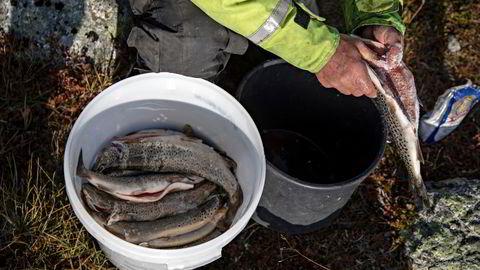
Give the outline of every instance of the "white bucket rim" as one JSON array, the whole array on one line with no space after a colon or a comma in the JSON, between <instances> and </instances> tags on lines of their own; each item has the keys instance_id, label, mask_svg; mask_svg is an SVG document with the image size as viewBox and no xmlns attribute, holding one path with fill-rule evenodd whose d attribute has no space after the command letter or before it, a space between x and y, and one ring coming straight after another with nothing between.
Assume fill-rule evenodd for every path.
<instances>
[{"instance_id":1,"label":"white bucket rim","mask_svg":"<svg viewBox=\"0 0 480 270\"><path fill-rule=\"evenodd\" d=\"M124 256L131 257L133 252L144 260L150 261L154 263L158 263L157 259L165 259L165 264L184 258L185 256L178 253L188 253L192 256L199 256L207 253L212 255L212 249L219 248L210 262L221 256L221 249L234 239L245 227L255 211L261 198L262 192L258 192L252 196L251 204L246 210L243 216L237 220L237 222L221 235L205 243L192 247L177 249L157 249L144 247L130 243L114 235L97 223L90 215L85 208L74 187L74 172L73 176L68 168L69 157L72 147L72 134L76 134L80 128L77 124L85 117L87 111L94 107L96 103L106 95L123 88L128 84L135 83L142 80L152 79L187 80L211 89L221 96L238 110L248 123L249 127L254 127L253 137L258 142L253 142L261 154L260 175L261 176L259 186L262 191L264 187L266 171L266 164L263 146L259 132L253 120L243 106L232 96L218 86L205 80L172 73L163 72L159 73L150 73L134 76L115 83L105 89L87 104L75 122L69 134L64 155L64 170L65 184L68 198L77 217L89 233L96 239L104 245L109 248L115 247L114 251L119 253ZM225 234L231 233L230 239L226 239ZM177 100L167 98L162 100ZM248 217L248 219L241 219L244 217Z\"/></svg>"}]
</instances>

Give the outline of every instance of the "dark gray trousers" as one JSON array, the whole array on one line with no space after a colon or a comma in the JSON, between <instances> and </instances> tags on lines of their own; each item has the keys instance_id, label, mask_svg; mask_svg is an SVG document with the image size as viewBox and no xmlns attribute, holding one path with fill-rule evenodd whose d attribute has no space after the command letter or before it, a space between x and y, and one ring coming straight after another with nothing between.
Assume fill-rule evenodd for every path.
<instances>
[{"instance_id":1,"label":"dark gray trousers","mask_svg":"<svg viewBox=\"0 0 480 270\"><path fill-rule=\"evenodd\" d=\"M188 0L129 0L133 12L135 16L135 24L128 38L128 46L137 48L137 67L142 72L171 72L199 78L212 79L223 70L231 54L242 54L248 49L248 41L243 37L229 30L212 19Z\"/></svg>"},{"instance_id":2,"label":"dark gray trousers","mask_svg":"<svg viewBox=\"0 0 480 270\"><path fill-rule=\"evenodd\" d=\"M128 46L136 48L137 52L137 59L136 68L141 72L171 72L204 79L213 80L225 67L231 54L244 54L248 47L248 40L219 24L209 17L189 0L129 0L131 8L135 17L135 24L128 38ZM302 0L313 12L318 13L318 9L314 0Z\"/></svg>"}]
</instances>

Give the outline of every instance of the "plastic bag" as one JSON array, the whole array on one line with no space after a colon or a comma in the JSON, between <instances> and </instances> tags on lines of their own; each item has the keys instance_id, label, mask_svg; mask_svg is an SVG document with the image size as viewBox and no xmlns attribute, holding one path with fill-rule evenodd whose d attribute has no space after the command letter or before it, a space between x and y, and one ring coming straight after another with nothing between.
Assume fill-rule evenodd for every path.
<instances>
[{"instance_id":1,"label":"plastic bag","mask_svg":"<svg viewBox=\"0 0 480 270\"><path fill-rule=\"evenodd\" d=\"M454 87L448 89L438 98L433 110L421 117L419 131L419 135L422 141L426 143L434 143L443 139L459 126L462 121L480 99L480 88L474 84L469 80L467 84Z\"/></svg>"}]
</instances>

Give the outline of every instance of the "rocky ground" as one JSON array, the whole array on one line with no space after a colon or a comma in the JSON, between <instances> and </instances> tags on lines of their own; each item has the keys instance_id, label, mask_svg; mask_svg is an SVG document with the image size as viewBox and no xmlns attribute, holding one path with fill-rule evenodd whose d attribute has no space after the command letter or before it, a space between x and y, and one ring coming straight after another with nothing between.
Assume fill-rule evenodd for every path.
<instances>
[{"instance_id":1,"label":"rocky ground","mask_svg":"<svg viewBox=\"0 0 480 270\"><path fill-rule=\"evenodd\" d=\"M442 181L427 183L434 202L432 209L421 211L416 219L410 224L411 234L406 237L406 252L412 260L413 268L418 269L480 269L480 199L480 180L458 178Z\"/></svg>"}]
</instances>

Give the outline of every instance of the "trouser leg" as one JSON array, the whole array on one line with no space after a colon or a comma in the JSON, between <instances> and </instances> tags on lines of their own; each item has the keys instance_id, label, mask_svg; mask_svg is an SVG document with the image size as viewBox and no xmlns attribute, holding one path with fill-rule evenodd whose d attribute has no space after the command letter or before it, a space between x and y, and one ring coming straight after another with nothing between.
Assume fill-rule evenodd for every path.
<instances>
[{"instance_id":1,"label":"trouser leg","mask_svg":"<svg viewBox=\"0 0 480 270\"><path fill-rule=\"evenodd\" d=\"M229 30L212 19L188 0L129 0L133 12L135 16L135 25L130 34L127 42L129 46L137 49L137 65L145 71L162 72L171 72L199 78L212 79L222 71L228 61L230 54L243 54L248 46L248 41L243 37Z\"/></svg>"}]
</instances>

